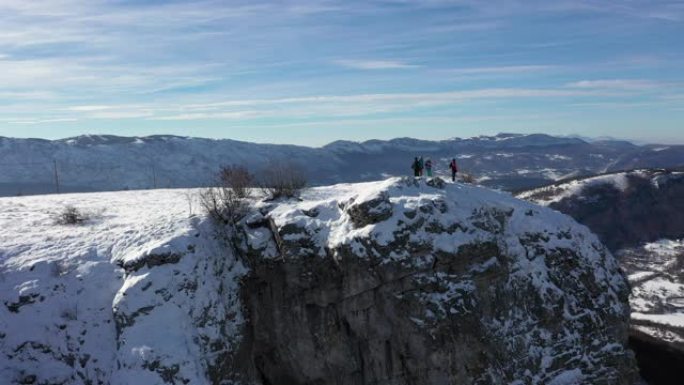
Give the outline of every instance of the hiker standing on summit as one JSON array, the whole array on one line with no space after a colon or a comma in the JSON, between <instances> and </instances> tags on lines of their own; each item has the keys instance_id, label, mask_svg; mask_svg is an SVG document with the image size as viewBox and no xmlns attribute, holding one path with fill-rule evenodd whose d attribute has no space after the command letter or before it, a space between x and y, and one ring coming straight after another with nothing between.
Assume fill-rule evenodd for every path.
<instances>
[{"instance_id":1,"label":"hiker standing on summit","mask_svg":"<svg viewBox=\"0 0 684 385\"><path fill-rule=\"evenodd\" d=\"M452 182L454 182L456 178L456 174L458 173L458 168L455 157L454 159L453 157L452 159L449 166L450 170L451 168L452 178Z\"/></svg>"},{"instance_id":2,"label":"hiker standing on summit","mask_svg":"<svg viewBox=\"0 0 684 385\"><path fill-rule=\"evenodd\" d=\"M415 157L411 167L413 169L415 178L416 177L419 177L421 172L421 167L420 162L418 157Z\"/></svg>"},{"instance_id":3,"label":"hiker standing on summit","mask_svg":"<svg viewBox=\"0 0 684 385\"><path fill-rule=\"evenodd\" d=\"M421 156L418 161L419 163L419 176L421 176L423 175L424 165L424 161L422 156Z\"/></svg>"},{"instance_id":4,"label":"hiker standing on summit","mask_svg":"<svg viewBox=\"0 0 684 385\"><path fill-rule=\"evenodd\" d=\"M425 168L427 176L427 177L431 177L433 176L432 169L432 163L431 159L427 159L425 162Z\"/></svg>"}]
</instances>

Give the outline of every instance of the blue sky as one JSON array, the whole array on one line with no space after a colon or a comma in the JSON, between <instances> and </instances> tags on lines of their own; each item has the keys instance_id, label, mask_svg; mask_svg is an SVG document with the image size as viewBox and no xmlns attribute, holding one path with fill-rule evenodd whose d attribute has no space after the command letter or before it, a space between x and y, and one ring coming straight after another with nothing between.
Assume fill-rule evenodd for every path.
<instances>
[{"instance_id":1,"label":"blue sky","mask_svg":"<svg viewBox=\"0 0 684 385\"><path fill-rule=\"evenodd\" d=\"M630 1L400 0L372 1L194 1L0 0L0 136L59 138L84 134L143 135L168 134L224 138L262 142L320 145L339 139L359 140L408 136L433 139L511 132L617 137L653 142L684 142L684 2L634 0Z\"/></svg>"}]
</instances>

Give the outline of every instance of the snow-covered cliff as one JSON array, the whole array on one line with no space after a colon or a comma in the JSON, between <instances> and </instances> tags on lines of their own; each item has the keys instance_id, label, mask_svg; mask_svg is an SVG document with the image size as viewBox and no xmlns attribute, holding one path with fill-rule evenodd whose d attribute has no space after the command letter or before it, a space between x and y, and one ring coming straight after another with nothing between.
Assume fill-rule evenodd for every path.
<instances>
[{"instance_id":1,"label":"snow-covered cliff","mask_svg":"<svg viewBox=\"0 0 684 385\"><path fill-rule=\"evenodd\" d=\"M545 205L571 216L592 229L617 256L632 285L631 303L632 309L632 333L635 338L649 337L653 343L659 343L662 349L673 350L680 360L684 357L684 241L684 215L684 172L676 170L643 169L569 181L521 193L519 197Z\"/></svg>"},{"instance_id":2,"label":"snow-covered cliff","mask_svg":"<svg viewBox=\"0 0 684 385\"><path fill-rule=\"evenodd\" d=\"M255 200L239 227L242 241L236 249L227 246L210 222L202 218L191 191L141 191L0 199L0 376L11 383L116 384L322 384L577 384L631 384L636 370L632 355L625 347L629 309L627 303L628 287L613 257L587 228L556 212L487 189L445 182L394 178L386 181L315 188L305 191L300 200L269 202ZM68 203L93 214L90 221L80 226L55 225L51 215Z\"/></svg>"},{"instance_id":3,"label":"snow-covered cliff","mask_svg":"<svg viewBox=\"0 0 684 385\"><path fill-rule=\"evenodd\" d=\"M320 383L367 384L629 384L636 366L625 348L629 310L627 303L628 287L613 257L587 228L556 212L490 190L459 184L397 178L381 182L318 188L305 195L303 201L259 204L257 212L247 219L246 261L252 270L246 280L246 310L250 323L251 360L254 370L265 383L315 384Z\"/></svg>"},{"instance_id":4,"label":"snow-covered cliff","mask_svg":"<svg viewBox=\"0 0 684 385\"><path fill-rule=\"evenodd\" d=\"M198 217L189 217L190 210L198 211L197 205L187 199L186 191L159 190L110 193L59 195L0 200L0 378L8 384L147 384L176 383L207 384L208 374L239 341L239 326L243 321L238 300L237 279L245 270L225 247L216 242L210 224ZM73 205L93 217L81 226L55 225L53 216L66 205Z\"/></svg>"}]
</instances>

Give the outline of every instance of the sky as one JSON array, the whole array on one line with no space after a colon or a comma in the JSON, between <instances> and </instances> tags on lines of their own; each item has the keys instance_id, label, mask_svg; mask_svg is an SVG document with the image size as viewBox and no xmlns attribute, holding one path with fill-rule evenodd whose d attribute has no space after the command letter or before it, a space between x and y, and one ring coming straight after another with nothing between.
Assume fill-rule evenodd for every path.
<instances>
[{"instance_id":1,"label":"sky","mask_svg":"<svg viewBox=\"0 0 684 385\"><path fill-rule=\"evenodd\" d=\"M441 139L511 132L622 138L646 142L684 143L684 1L575 1L458 0L196 1L0 0L0 136L56 139L84 134L142 135L165 134L319 146L338 139L359 140L405 137Z\"/></svg>"}]
</instances>

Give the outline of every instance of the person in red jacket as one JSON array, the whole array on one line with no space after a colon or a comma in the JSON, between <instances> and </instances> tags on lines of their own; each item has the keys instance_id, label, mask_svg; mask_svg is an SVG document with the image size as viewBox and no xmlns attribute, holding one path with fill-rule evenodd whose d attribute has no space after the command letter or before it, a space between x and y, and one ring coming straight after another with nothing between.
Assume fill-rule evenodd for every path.
<instances>
[{"instance_id":1,"label":"person in red jacket","mask_svg":"<svg viewBox=\"0 0 684 385\"><path fill-rule=\"evenodd\" d=\"M452 181L455 181L456 175L458 171L458 168L455 157L454 159L453 157L452 159L449 166L450 170L451 168L452 177Z\"/></svg>"}]
</instances>

